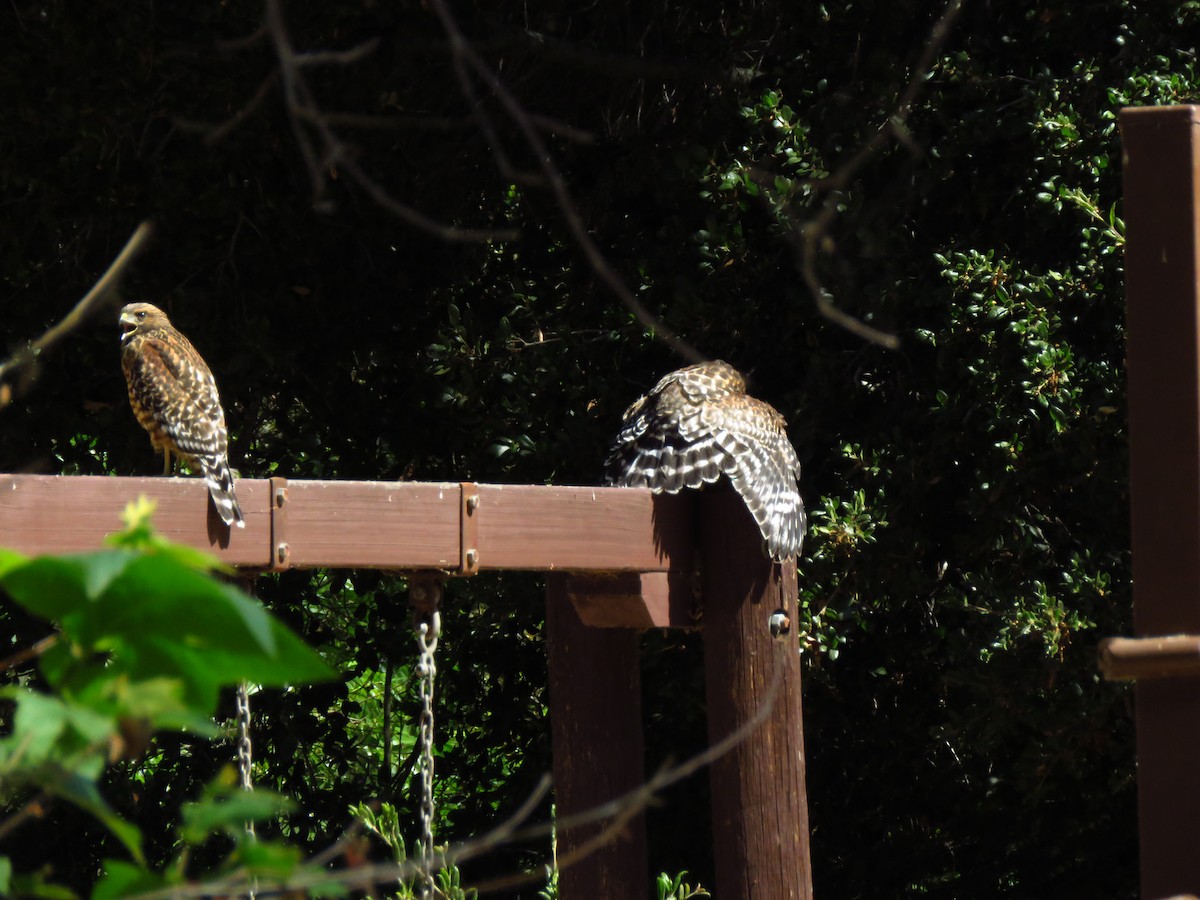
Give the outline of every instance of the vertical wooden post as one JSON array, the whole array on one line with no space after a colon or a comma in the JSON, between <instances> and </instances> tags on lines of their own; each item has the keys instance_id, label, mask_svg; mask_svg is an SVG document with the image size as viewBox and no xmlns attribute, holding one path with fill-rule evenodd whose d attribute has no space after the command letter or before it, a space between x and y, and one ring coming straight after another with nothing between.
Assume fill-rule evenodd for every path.
<instances>
[{"instance_id":1,"label":"vertical wooden post","mask_svg":"<svg viewBox=\"0 0 1200 900\"><path fill-rule=\"evenodd\" d=\"M1124 214L1127 225L1126 266L1134 614L1136 635L1142 637L1179 633L1200 634L1200 293L1197 276L1200 253L1200 152L1200 107L1125 109L1120 118L1124 155ZM1136 692L1141 889L1146 899L1200 891L1200 860L1193 821L1200 804L1200 768L1196 760L1200 739L1200 678L1180 677L1138 682Z\"/></svg>"},{"instance_id":2,"label":"vertical wooden post","mask_svg":"<svg viewBox=\"0 0 1200 900\"><path fill-rule=\"evenodd\" d=\"M555 798L559 819L586 811L643 785L644 751L641 711L639 633L628 628L590 628L582 624L567 594L567 576L561 572L547 574L546 638L548 659ZM564 869L560 875L560 892L562 897L637 898L648 896L649 884L644 815L639 814L607 841ZM567 859L612 823L607 821L558 832L559 859Z\"/></svg>"},{"instance_id":3,"label":"vertical wooden post","mask_svg":"<svg viewBox=\"0 0 1200 900\"><path fill-rule=\"evenodd\" d=\"M801 701L801 674L797 627L797 588L795 563L773 564L763 556L759 531L739 497L731 490L713 490L701 494L701 542L703 566L703 627L710 743L721 740L748 722L767 700L774 677L780 680L770 715L733 750L713 763L711 773L716 872L715 896L748 900L810 900L812 893ZM779 609L791 620L790 632L776 639L770 634L770 616Z\"/></svg>"}]
</instances>

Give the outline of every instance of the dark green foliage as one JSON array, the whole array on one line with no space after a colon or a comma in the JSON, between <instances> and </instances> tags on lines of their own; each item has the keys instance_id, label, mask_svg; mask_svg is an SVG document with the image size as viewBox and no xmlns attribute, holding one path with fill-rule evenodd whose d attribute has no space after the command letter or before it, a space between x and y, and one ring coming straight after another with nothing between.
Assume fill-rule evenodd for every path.
<instances>
[{"instance_id":1,"label":"dark green foliage","mask_svg":"<svg viewBox=\"0 0 1200 900\"><path fill-rule=\"evenodd\" d=\"M75 556L26 558L0 550L0 587L12 601L57 628L41 649L36 687L31 676L2 692L12 711L0 747L0 804L14 812L4 819L4 834L57 805L88 814L95 822L77 822L64 836L65 856L60 863L51 851L17 841L6 844L0 860L0 894L41 895L40 880L59 882L104 871L93 896L118 897L183 880L190 850L210 843L212 835L224 834L237 848L227 861L226 872L245 866L261 875L287 876L299 860L296 849L267 841L256 845L246 834L245 822L274 818L286 804L270 790L249 794L234 784L231 765L191 801L176 805L180 818L178 863L157 872L162 860L147 860L142 831L112 807L102 792L102 777L111 764L140 758L156 733L187 733L212 738L217 689L247 680L276 688L334 676L318 656L251 599L213 576L214 563L195 551L166 544L148 529L149 503L130 504L129 529L118 537L115 548ZM79 837L99 825L132 864L117 860L101 865L98 858L79 855ZM160 816L152 825L161 834L167 825ZM65 896L60 885L44 896Z\"/></svg>"},{"instance_id":2,"label":"dark green foliage","mask_svg":"<svg viewBox=\"0 0 1200 900\"><path fill-rule=\"evenodd\" d=\"M816 891L835 897L1133 896L1136 883L1133 744L1127 692L1096 678L1095 642L1130 629L1118 107L1196 100L1196 3L967 3L908 121L908 130L847 185L817 270L834 304L902 340L894 353L863 342L819 316L797 272L794 228L823 196L811 181L839 168L890 115L940 7L929 2L612 4L478 2L456 5L459 24L527 110L591 136L579 143L563 128L543 132L589 232L636 295L698 350L749 370L755 391L789 418L813 525L801 568L809 669L805 696ZM344 49L374 37L379 45L355 64L311 67L304 74L324 110L389 121L337 125L357 164L396 199L447 225L519 230L518 241L446 242L401 223L335 165L307 171L274 84L242 122L211 144L212 128L243 110L277 65L268 42L230 47L262 21L257 1L217 5L15 3L0 14L0 200L8 226L0 237L0 329L8 346L36 336L84 292L143 216L156 219L156 240L128 276L123 297L160 303L204 354L220 382L233 433L231 460L243 476L593 483L624 405L679 360L611 296L575 245L548 190L499 166L536 174L538 162L496 97L476 86L495 136L485 137L460 91L443 31L427 3L285 3L297 49ZM401 579L363 571L259 579L262 599L342 673L342 681L255 696L259 778L298 801L281 828L307 851L327 846L345 824L348 806L379 796L413 815L414 657ZM514 810L549 763L539 583L516 575L450 585L439 693L441 838L476 834ZM154 473L156 461L127 408L111 309L42 360L39 381L3 412L0 471ZM146 831L232 758L231 747L179 736L160 739L143 765L113 778L110 801ZM696 653L670 639L647 650L648 765L691 753L705 739ZM710 883L702 778L651 813L657 866ZM78 827L68 810L27 829L30 842ZM536 864L545 846L488 860L491 872ZM42 636L40 626L5 608L17 648ZM384 753L383 700L389 683L396 698Z\"/></svg>"}]
</instances>

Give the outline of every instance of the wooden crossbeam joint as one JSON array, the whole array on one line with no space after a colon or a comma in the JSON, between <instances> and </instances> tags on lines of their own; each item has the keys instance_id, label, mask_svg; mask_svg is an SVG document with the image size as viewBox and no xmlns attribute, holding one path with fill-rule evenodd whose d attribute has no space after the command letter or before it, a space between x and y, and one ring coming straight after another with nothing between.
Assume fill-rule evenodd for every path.
<instances>
[{"instance_id":1,"label":"wooden crossbeam joint","mask_svg":"<svg viewBox=\"0 0 1200 900\"><path fill-rule=\"evenodd\" d=\"M283 477L271 477L269 481L270 542L271 546L270 555L271 563L269 571L281 571L290 568L290 547L287 541L287 531L286 527L287 517L288 495L287 479Z\"/></svg>"},{"instance_id":2,"label":"wooden crossbeam joint","mask_svg":"<svg viewBox=\"0 0 1200 900\"><path fill-rule=\"evenodd\" d=\"M458 575L476 575L479 570L478 512L481 502L479 486L473 482L460 482L460 558Z\"/></svg>"}]
</instances>

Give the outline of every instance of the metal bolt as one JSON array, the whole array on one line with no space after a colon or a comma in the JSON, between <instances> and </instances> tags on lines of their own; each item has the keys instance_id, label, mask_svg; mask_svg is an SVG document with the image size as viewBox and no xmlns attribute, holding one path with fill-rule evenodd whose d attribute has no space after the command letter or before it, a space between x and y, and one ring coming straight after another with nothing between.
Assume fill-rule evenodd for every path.
<instances>
[{"instance_id":1,"label":"metal bolt","mask_svg":"<svg viewBox=\"0 0 1200 900\"><path fill-rule=\"evenodd\" d=\"M783 610L778 610L769 617L769 627L772 637L778 638L789 633L791 624L790 618Z\"/></svg>"},{"instance_id":2,"label":"metal bolt","mask_svg":"<svg viewBox=\"0 0 1200 900\"><path fill-rule=\"evenodd\" d=\"M478 552L476 549L472 548L466 551L465 555L466 567L469 569L473 569L477 564L478 556Z\"/></svg>"},{"instance_id":3,"label":"metal bolt","mask_svg":"<svg viewBox=\"0 0 1200 900\"><path fill-rule=\"evenodd\" d=\"M470 494L466 499L466 506L468 513L472 513L476 511L480 504L480 498L478 494Z\"/></svg>"},{"instance_id":4,"label":"metal bolt","mask_svg":"<svg viewBox=\"0 0 1200 900\"><path fill-rule=\"evenodd\" d=\"M286 543L280 543L276 549L276 554L277 562L281 565L286 564L290 554L290 546Z\"/></svg>"},{"instance_id":5,"label":"metal bolt","mask_svg":"<svg viewBox=\"0 0 1200 900\"><path fill-rule=\"evenodd\" d=\"M276 489L275 494L275 503L276 507L282 507L285 503L287 501L288 493L286 488L281 487Z\"/></svg>"}]
</instances>

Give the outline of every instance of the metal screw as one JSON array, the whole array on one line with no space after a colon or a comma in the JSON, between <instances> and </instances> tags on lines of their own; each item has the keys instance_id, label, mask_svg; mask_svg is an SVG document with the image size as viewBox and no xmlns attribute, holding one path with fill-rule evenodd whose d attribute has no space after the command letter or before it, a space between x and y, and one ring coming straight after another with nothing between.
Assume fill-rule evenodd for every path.
<instances>
[{"instance_id":1,"label":"metal screw","mask_svg":"<svg viewBox=\"0 0 1200 900\"><path fill-rule=\"evenodd\" d=\"M776 638L785 635L790 632L791 621L787 614L782 610L778 610L769 617L769 627L771 635Z\"/></svg>"},{"instance_id":2,"label":"metal screw","mask_svg":"<svg viewBox=\"0 0 1200 900\"><path fill-rule=\"evenodd\" d=\"M276 507L282 507L287 500L288 493L286 488L276 488L275 495L275 503Z\"/></svg>"},{"instance_id":3,"label":"metal screw","mask_svg":"<svg viewBox=\"0 0 1200 900\"><path fill-rule=\"evenodd\" d=\"M480 504L480 496L477 494L471 494L466 499L466 506L468 513L472 513L476 511Z\"/></svg>"},{"instance_id":4,"label":"metal screw","mask_svg":"<svg viewBox=\"0 0 1200 900\"><path fill-rule=\"evenodd\" d=\"M290 546L286 543L280 543L276 549L277 562L281 565L286 563L290 554Z\"/></svg>"},{"instance_id":5,"label":"metal screw","mask_svg":"<svg viewBox=\"0 0 1200 900\"><path fill-rule=\"evenodd\" d=\"M466 565L468 569L473 569L477 565L478 555L478 551L473 548L467 550L465 555Z\"/></svg>"}]
</instances>

